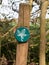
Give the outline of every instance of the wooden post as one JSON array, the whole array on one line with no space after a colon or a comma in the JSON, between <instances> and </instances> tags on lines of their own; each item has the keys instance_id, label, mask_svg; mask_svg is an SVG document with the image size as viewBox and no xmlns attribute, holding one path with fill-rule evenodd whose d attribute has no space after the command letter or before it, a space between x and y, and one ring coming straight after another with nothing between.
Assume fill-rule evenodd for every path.
<instances>
[{"instance_id":1,"label":"wooden post","mask_svg":"<svg viewBox=\"0 0 49 65\"><path fill-rule=\"evenodd\" d=\"M32 5L33 4L33 0L29 0L29 4Z\"/></svg>"},{"instance_id":2,"label":"wooden post","mask_svg":"<svg viewBox=\"0 0 49 65\"><path fill-rule=\"evenodd\" d=\"M18 42L17 47L16 60L16 65L27 65L27 60L28 48L28 41L25 43L21 43L19 44ZM30 15L30 8L29 4L23 4L25 3L21 4L20 5L19 15L19 19L18 23L19 27L22 26L30 28L29 27Z\"/></svg>"},{"instance_id":3,"label":"wooden post","mask_svg":"<svg viewBox=\"0 0 49 65\"><path fill-rule=\"evenodd\" d=\"M1 43L2 39L0 35L0 59L1 57Z\"/></svg>"},{"instance_id":4,"label":"wooden post","mask_svg":"<svg viewBox=\"0 0 49 65\"><path fill-rule=\"evenodd\" d=\"M41 9L41 17L40 24L41 22L40 31L40 48L39 61L39 65L46 65L45 56L45 52L46 52L45 48L46 44L46 28L45 30L46 24L46 18L45 20L46 14L46 10L48 5L48 1L46 0L42 0Z\"/></svg>"},{"instance_id":5,"label":"wooden post","mask_svg":"<svg viewBox=\"0 0 49 65\"><path fill-rule=\"evenodd\" d=\"M29 0L30 10L31 11L32 10L33 0Z\"/></svg>"}]
</instances>

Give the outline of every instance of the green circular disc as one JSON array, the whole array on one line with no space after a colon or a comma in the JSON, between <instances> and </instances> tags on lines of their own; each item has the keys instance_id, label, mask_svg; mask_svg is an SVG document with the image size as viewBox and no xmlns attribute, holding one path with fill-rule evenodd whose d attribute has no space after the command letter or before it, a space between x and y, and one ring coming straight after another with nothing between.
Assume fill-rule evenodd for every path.
<instances>
[{"instance_id":1,"label":"green circular disc","mask_svg":"<svg viewBox=\"0 0 49 65\"><path fill-rule=\"evenodd\" d=\"M18 42L27 42L30 37L30 33L28 29L25 27L20 27L16 29L15 33L15 37Z\"/></svg>"}]
</instances>

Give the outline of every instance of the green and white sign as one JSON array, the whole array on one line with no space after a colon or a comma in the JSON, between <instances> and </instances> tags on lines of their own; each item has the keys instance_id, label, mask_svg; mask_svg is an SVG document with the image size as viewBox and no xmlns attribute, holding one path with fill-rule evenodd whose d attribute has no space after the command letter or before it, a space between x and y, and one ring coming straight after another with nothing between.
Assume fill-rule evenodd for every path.
<instances>
[{"instance_id":1,"label":"green and white sign","mask_svg":"<svg viewBox=\"0 0 49 65\"><path fill-rule=\"evenodd\" d=\"M28 41L29 37L30 39L30 34L29 30L25 27L20 27L16 29L15 33L15 37L18 42L24 42Z\"/></svg>"}]
</instances>

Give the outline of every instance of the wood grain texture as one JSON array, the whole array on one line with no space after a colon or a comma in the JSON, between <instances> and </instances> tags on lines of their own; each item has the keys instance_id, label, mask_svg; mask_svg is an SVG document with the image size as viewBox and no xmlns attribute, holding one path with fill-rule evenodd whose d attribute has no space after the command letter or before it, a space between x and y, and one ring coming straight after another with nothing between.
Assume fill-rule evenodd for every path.
<instances>
[{"instance_id":1,"label":"wood grain texture","mask_svg":"<svg viewBox=\"0 0 49 65\"><path fill-rule=\"evenodd\" d=\"M27 60L28 48L28 41L25 43L21 43L19 44L18 42L17 46L16 59L16 65L27 65ZM30 8L29 4L20 4L19 17L18 25L20 25L17 27L24 26L29 28L30 15Z\"/></svg>"}]
</instances>

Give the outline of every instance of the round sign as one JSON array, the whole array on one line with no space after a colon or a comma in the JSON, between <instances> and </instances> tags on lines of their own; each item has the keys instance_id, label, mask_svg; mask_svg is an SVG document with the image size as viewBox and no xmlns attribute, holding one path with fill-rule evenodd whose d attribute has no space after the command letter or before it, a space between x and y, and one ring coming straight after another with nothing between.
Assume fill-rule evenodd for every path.
<instances>
[{"instance_id":1,"label":"round sign","mask_svg":"<svg viewBox=\"0 0 49 65\"><path fill-rule=\"evenodd\" d=\"M16 38L18 42L25 42L29 39L30 35L29 30L25 27L20 27L16 29L15 34L15 38Z\"/></svg>"}]
</instances>

